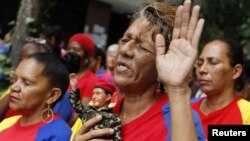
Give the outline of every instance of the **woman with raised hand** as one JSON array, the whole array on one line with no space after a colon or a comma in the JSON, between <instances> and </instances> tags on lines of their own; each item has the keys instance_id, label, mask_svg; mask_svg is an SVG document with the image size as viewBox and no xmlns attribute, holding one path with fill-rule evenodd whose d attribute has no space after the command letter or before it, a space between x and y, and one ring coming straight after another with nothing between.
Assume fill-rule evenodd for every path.
<instances>
[{"instance_id":1,"label":"woman with raised hand","mask_svg":"<svg viewBox=\"0 0 250 141\"><path fill-rule=\"evenodd\" d=\"M124 98L119 99L113 110L116 114L120 116L122 123L122 137L124 141L129 141L133 140L142 141L150 141L154 140L161 141L180 141L187 140L189 141L204 140L203 134L201 129L201 125L197 119L197 115L192 115L190 103L191 91L188 86L189 74L192 70L198 51L198 45L200 37L204 24L204 20L199 18L199 5L194 7L190 16L191 6L191 0L185 0L184 5L177 8L164 3L152 2L147 3L134 15L130 25L120 40L114 73L114 79L120 91L124 96ZM84 123L84 125L75 137L75 141L84 141L102 137L106 135L114 134L114 130L110 128L88 131L92 126L102 119L98 116ZM168 92L156 93L156 89L160 82L164 85Z\"/></svg>"}]
</instances>

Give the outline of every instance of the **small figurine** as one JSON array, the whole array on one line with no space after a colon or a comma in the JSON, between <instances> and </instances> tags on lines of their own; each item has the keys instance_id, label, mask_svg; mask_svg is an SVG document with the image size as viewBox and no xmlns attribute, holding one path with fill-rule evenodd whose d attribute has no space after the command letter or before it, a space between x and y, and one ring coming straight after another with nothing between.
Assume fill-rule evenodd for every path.
<instances>
[{"instance_id":1,"label":"small figurine","mask_svg":"<svg viewBox=\"0 0 250 141\"><path fill-rule=\"evenodd\" d=\"M104 128L110 128L114 129L115 132L113 136L109 136L105 138L110 139L111 139L115 141L120 141L122 140L121 133L121 120L118 116L113 113L112 112L112 108L108 107L109 104L111 100L112 95L115 91L116 90L115 86L103 79L98 79L96 83L95 87L93 90L92 101L91 99L92 105L85 106L81 103L80 96L80 91L78 87L77 86L77 78L76 74L72 73L70 75L70 85L71 89L69 99L72 106L75 110L78 115L82 120L84 122L98 115L102 115L102 120L95 126L90 129L91 130L99 129Z\"/></svg>"}]
</instances>

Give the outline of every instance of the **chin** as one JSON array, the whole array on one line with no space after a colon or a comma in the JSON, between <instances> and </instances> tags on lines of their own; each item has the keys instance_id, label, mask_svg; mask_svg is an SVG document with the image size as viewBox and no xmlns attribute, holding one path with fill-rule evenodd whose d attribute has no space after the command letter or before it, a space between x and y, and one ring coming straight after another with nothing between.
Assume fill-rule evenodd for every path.
<instances>
[{"instance_id":1,"label":"chin","mask_svg":"<svg viewBox=\"0 0 250 141\"><path fill-rule=\"evenodd\" d=\"M11 102L9 102L9 108L13 110L17 110L16 109L15 105Z\"/></svg>"},{"instance_id":2,"label":"chin","mask_svg":"<svg viewBox=\"0 0 250 141\"><path fill-rule=\"evenodd\" d=\"M120 77L115 77L114 80L115 80L115 84L119 87L123 87L128 85L129 83L130 85L128 78Z\"/></svg>"},{"instance_id":3,"label":"chin","mask_svg":"<svg viewBox=\"0 0 250 141\"><path fill-rule=\"evenodd\" d=\"M92 104L92 107L98 107L98 104Z\"/></svg>"},{"instance_id":4,"label":"chin","mask_svg":"<svg viewBox=\"0 0 250 141\"><path fill-rule=\"evenodd\" d=\"M207 88L200 88L203 93L208 94L206 93L211 93L213 91L211 89Z\"/></svg>"}]
</instances>

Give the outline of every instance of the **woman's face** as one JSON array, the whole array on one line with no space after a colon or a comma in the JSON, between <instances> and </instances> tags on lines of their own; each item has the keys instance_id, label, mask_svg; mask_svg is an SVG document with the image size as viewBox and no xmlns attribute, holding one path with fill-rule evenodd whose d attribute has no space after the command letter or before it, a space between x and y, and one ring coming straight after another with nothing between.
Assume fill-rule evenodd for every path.
<instances>
[{"instance_id":1,"label":"woman's face","mask_svg":"<svg viewBox=\"0 0 250 141\"><path fill-rule=\"evenodd\" d=\"M149 22L145 19L139 18L141 19L137 19L132 23L124 34L119 43L118 53L116 60L116 66L114 72L114 77L116 82L118 86L134 86L140 88L137 86L143 87L147 87L152 84L156 82L157 75L156 66L156 52L154 39L156 30L156 27L152 27Z\"/></svg>"},{"instance_id":2,"label":"woman's face","mask_svg":"<svg viewBox=\"0 0 250 141\"><path fill-rule=\"evenodd\" d=\"M85 53L84 49L80 46L80 44L75 41L71 41L73 42L69 42L67 49L69 52L74 52L78 54L81 58L85 58Z\"/></svg>"},{"instance_id":3,"label":"woman's face","mask_svg":"<svg viewBox=\"0 0 250 141\"><path fill-rule=\"evenodd\" d=\"M228 53L228 45L222 41L216 40L205 45L199 58L197 62L197 66L196 73L200 86L203 92L207 94L212 93L220 93L224 91L233 87L234 87L234 83L235 79L233 76L234 76L234 70L235 69L230 66L230 61L227 55Z\"/></svg>"},{"instance_id":4,"label":"woman's face","mask_svg":"<svg viewBox=\"0 0 250 141\"><path fill-rule=\"evenodd\" d=\"M14 74L14 83L10 86L11 90L9 97L9 104L10 108L22 114L22 115L26 115L41 114L41 111L47 106L46 102L49 97L52 88L49 87L48 83L48 78L47 78L41 74L43 69L43 65L39 64L33 59L25 59L20 62Z\"/></svg>"}]
</instances>

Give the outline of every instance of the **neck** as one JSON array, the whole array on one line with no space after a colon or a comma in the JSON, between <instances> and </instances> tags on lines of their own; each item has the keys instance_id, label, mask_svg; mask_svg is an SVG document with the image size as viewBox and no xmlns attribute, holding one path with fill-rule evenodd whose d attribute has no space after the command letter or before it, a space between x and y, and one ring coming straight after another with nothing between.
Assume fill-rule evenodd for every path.
<instances>
[{"instance_id":1,"label":"neck","mask_svg":"<svg viewBox=\"0 0 250 141\"><path fill-rule=\"evenodd\" d=\"M108 105L104 105L106 106L98 107L93 107L98 111L99 111L103 109L107 109L108 107Z\"/></svg>"},{"instance_id":2,"label":"neck","mask_svg":"<svg viewBox=\"0 0 250 141\"><path fill-rule=\"evenodd\" d=\"M149 110L158 98L159 96L155 94L154 95L155 88L154 86L142 93L130 93L122 91L120 92L125 95L125 97L121 110L120 118L122 119L122 124L125 124L131 121L145 113L148 109Z\"/></svg>"},{"instance_id":3,"label":"neck","mask_svg":"<svg viewBox=\"0 0 250 141\"><path fill-rule=\"evenodd\" d=\"M209 113L220 109L226 106L232 102L235 98L235 95L234 90L227 90L229 91L225 91L221 93L215 93L207 95L207 98L201 103L201 107L200 107L202 112L205 114L209 114Z\"/></svg>"},{"instance_id":4,"label":"neck","mask_svg":"<svg viewBox=\"0 0 250 141\"><path fill-rule=\"evenodd\" d=\"M42 120L41 117L41 112L40 114L36 114L26 115L22 115L21 119L20 120L20 125L22 126L26 126L34 124L40 122Z\"/></svg>"}]
</instances>

